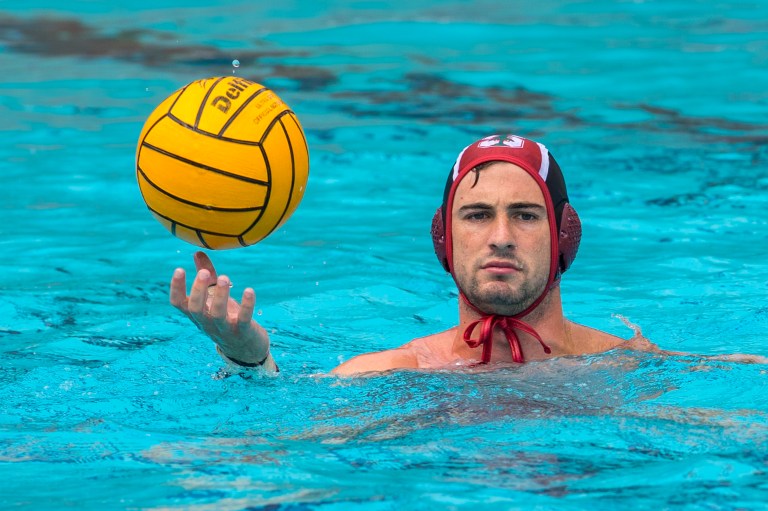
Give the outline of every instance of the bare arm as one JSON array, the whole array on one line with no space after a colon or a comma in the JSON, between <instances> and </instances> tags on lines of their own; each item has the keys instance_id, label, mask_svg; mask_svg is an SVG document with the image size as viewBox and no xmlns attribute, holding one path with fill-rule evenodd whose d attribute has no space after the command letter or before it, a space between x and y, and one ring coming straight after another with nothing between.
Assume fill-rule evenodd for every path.
<instances>
[{"instance_id":1,"label":"bare arm","mask_svg":"<svg viewBox=\"0 0 768 511\"><path fill-rule=\"evenodd\" d=\"M663 349L653 342L643 336L638 327L627 323L635 332L635 335L622 346L627 349L658 354L665 356L683 356L694 357L701 360L707 360L742 363L749 364L768 364L768 357L757 355L735 353L737 354L704 355Z\"/></svg>"},{"instance_id":2,"label":"bare arm","mask_svg":"<svg viewBox=\"0 0 768 511\"><path fill-rule=\"evenodd\" d=\"M359 355L341 364L332 371L333 374L343 376L351 376L366 373L380 372L397 369L415 369L419 367L419 363L415 354L407 345L400 348L377 352Z\"/></svg>"},{"instance_id":3,"label":"bare arm","mask_svg":"<svg viewBox=\"0 0 768 511\"><path fill-rule=\"evenodd\" d=\"M643 338L635 344L628 345L628 348L651 353L655 353L666 356L687 356L702 360L706 360L726 362L732 362L748 364L768 364L768 357L758 355L737 353L731 354L707 355L668 350L663 349L647 339Z\"/></svg>"},{"instance_id":4,"label":"bare arm","mask_svg":"<svg viewBox=\"0 0 768 511\"><path fill-rule=\"evenodd\" d=\"M246 288L243 293L241 304L230 297L230 279L224 275L218 276L209 258L203 252L196 252L194 258L197 271L189 296L186 292L186 274L182 268L177 268L173 274L170 290L170 303L181 311L202 331L216 343L217 350L225 361L235 366L246 367L263 367L268 370L276 371L277 367L269 351L269 338L265 329L253 320L253 313L255 305L255 294L252 288Z\"/></svg>"}]
</instances>

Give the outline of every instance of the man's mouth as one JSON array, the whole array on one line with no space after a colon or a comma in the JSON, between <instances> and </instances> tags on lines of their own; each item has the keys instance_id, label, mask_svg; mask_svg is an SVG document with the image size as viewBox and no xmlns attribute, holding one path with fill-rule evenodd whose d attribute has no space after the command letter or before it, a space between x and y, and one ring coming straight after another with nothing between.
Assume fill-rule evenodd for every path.
<instances>
[{"instance_id":1,"label":"man's mouth","mask_svg":"<svg viewBox=\"0 0 768 511\"><path fill-rule=\"evenodd\" d=\"M502 260L492 260L485 263L481 266L481 269L492 273L496 273L503 274L517 272L521 271L523 269L520 265L510 261Z\"/></svg>"}]
</instances>

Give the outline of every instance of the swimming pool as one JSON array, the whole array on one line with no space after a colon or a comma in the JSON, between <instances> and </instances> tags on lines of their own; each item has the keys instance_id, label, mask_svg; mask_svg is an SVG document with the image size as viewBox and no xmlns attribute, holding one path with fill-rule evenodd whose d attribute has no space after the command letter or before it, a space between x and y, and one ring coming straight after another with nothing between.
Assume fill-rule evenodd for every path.
<instances>
[{"instance_id":1,"label":"swimming pool","mask_svg":"<svg viewBox=\"0 0 768 511\"><path fill-rule=\"evenodd\" d=\"M4 143L0 145L3 186L0 411L0 506L9 509L478 509L761 509L768 496L768 376L765 366L622 352L509 367L483 373L398 373L348 381L318 375L356 354L389 347L453 325L457 298L453 286L434 258L428 233L447 169L459 147L488 132L511 131L540 139L553 149L585 226L580 256L563 280L564 308L572 319L629 338L624 316L664 349L699 354L764 354L768 321L766 243L768 108L768 8L760 2L571 2L544 0L531 5L474 2L289 2L277 7L241 2L101 2L31 0L0 11L0 105ZM168 305L167 286L174 267L190 265L194 248L172 237L147 213L134 181L134 149L143 120L160 100L190 80L234 72L271 86L295 109L306 130L313 161L308 189L300 208L285 226L255 247L211 254L215 264L232 278L236 291L255 286L259 319L272 334L280 376L216 379L221 365L210 343Z\"/></svg>"}]
</instances>

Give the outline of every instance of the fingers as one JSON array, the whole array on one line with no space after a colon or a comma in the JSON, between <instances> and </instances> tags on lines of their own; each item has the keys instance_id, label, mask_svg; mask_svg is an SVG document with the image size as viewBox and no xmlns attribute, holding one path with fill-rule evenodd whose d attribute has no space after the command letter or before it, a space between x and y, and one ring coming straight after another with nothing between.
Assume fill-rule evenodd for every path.
<instances>
[{"instance_id":1,"label":"fingers","mask_svg":"<svg viewBox=\"0 0 768 511\"><path fill-rule=\"evenodd\" d=\"M216 326L220 331L222 331L227 328L227 311L229 299L230 283L229 279L225 276L221 276L217 279L210 305L210 315Z\"/></svg>"},{"instance_id":2,"label":"fingers","mask_svg":"<svg viewBox=\"0 0 768 511\"><path fill-rule=\"evenodd\" d=\"M185 272L182 268L177 268L173 274L170 287L170 302L174 307L187 313L186 277Z\"/></svg>"},{"instance_id":3,"label":"fingers","mask_svg":"<svg viewBox=\"0 0 768 511\"><path fill-rule=\"evenodd\" d=\"M203 252L196 252L194 259L198 270L188 296L186 294L186 274L182 268L175 269L171 282L170 300L172 305L184 312L198 327L218 344L224 346L234 341L236 345L242 342L242 335L250 335L254 333L250 330L255 304L255 293L251 287L243 292L242 306L230 297L231 282L227 276L217 276L210 260Z\"/></svg>"},{"instance_id":4,"label":"fingers","mask_svg":"<svg viewBox=\"0 0 768 511\"><path fill-rule=\"evenodd\" d=\"M241 332L248 328L252 319L255 306L255 294L253 288L246 288L243 293L241 303L240 309L237 316L238 329Z\"/></svg>"},{"instance_id":5,"label":"fingers","mask_svg":"<svg viewBox=\"0 0 768 511\"><path fill-rule=\"evenodd\" d=\"M196 316L200 316L203 314L208 296L208 287L211 282L211 276L209 271L205 269L201 269L198 273L193 283L188 302L188 309L190 313Z\"/></svg>"},{"instance_id":6,"label":"fingers","mask_svg":"<svg viewBox=\"0 0 768 511\"><path fill-rule=\"evenodd\" d=\"M202 269L208 270L213 280L217 279L217 274L212 262L208 256L204 253L200 251L196 251L193 257L195 264L196 268L198 272Z\"/></svg>"}]
</instances>

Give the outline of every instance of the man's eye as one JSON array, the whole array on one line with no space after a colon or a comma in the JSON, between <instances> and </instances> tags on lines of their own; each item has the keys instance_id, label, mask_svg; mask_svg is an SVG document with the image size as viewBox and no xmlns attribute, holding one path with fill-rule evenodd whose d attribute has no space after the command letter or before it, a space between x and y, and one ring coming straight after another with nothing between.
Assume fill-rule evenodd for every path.
<instances>
[{"instance_id":1,"label":"man's eye","mask_svg":"<svg viewBox=\"0 0 768 511\"><path fill-rule=\"evenodd\" d=\"M531 221L535 220L539 217L538 216L532 213L522 212L519 216L520 219L526 221Z\"/></svg>"},{"instance_id":2,"label":"man's eye","mask_svg":"<svg viewBox=\"0 0 768 511\"><path fill-rule=\"evenodd\" d=\"M488 214L485 212L473 212L475 213L470 213L465 216L465 219L470 220L482 220L486 218L488 218Z\"/></svg>"}]
</instances>

